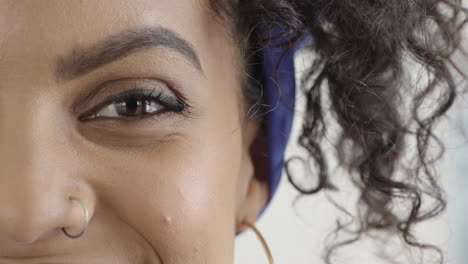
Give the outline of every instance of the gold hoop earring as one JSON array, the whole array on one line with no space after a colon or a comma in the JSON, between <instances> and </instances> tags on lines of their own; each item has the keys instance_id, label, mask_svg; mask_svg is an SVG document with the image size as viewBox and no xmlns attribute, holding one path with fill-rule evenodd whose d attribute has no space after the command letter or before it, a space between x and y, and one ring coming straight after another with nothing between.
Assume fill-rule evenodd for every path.
<instances>
[{"instance_id":1,"label":"gold hoop earring","mask_svg":"<svg viewBox=\"0 0 468 264\"><path fill-rule=\"evenodd\" d=\"M260 241L270 264L274 264L274 261L270 250L268 245L266 241L258 229L252 224L245 220L244 219L243 224L253 230L255 234Z\"/></svg>"}]
</instances>

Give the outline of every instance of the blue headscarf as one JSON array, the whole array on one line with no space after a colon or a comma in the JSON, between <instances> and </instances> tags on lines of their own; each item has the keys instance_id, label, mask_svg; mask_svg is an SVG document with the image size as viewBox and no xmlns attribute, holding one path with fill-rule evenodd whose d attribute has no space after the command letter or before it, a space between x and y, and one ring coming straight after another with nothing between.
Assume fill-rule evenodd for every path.
<instances>
[{"instance_id":1,"label":"blue headscarf","mask_svg":"<svg viewBox=\"0 0 468 264\"><path fill-rule=\"evenodd\" d=\"M269 173L268 178L269 194L267 202L260 212L258 216L261 216L271 201L280 183L282 173L284 164L284 155L291 131L294 114L295 102L296 83L294 63L294 53L311 39L311 35L305 35L298 39L292 47L274 47L282 43L286 43L291 40L293 34L284 34L284 28L278 25L269 28L268 33L272 36L282 36L268 42L266 47L260 51L260 60L262 63L262 79L263 93L265 97L264 103L266 110L266 124L268 148L268 169ZM236 235L240 234L242 232L237 232Z\"/></svg>"},{"instance_id":2,"label":"blue headscarf","mask_svg":"<svg viewBox=\"0 0 468 264\"><path fill-rule=\"evenodd\" d=\"M310 35L305 35L297 40L293 46L288 48L278 47L269 47L265 48L261 51L262 69L263 78L262 83L265 96L266 112L266 122L268 149L268 165L269 173L268 177L269 191L269 195L267 203L260 213L261 215L271 201L280 183L284 162L284 154L290 135L294 114L296 85L294 62L294 53L311 39ZM284 35L269 42L270 46L276 45L290 41L292 34L282 34ZM278 35L282 33L283 28L279 26L275 26L269 29L272 36Z\"/></svg>"}]
</instances>

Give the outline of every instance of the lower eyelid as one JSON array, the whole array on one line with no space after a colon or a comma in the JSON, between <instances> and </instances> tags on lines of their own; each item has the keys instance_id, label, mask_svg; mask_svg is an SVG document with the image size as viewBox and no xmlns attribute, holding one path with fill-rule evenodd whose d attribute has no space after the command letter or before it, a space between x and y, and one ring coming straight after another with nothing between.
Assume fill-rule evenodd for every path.
<instances>
[{"instance_id":1,"label":"lower eyelid","mask_svg":"<svg viewBox=\"0 0 468 264\"><path fill-rule=\"evenodd\" d=\"M140 122L136 121L127 122L122 120L110 120L101 121L93 120L77 127L80 135L94 143L106 147L142 148L159 146L162 142L166 142L170 135L177 134L182 135L183 127L177 118L171 118L167 120L167 122L158 118L157 120Z\"/></svg>"},{"instance_id":2,"label":"lower eyelid","mask_svg":"<svg viewBox=\"0 0 468 264\"><path fill-rule=\"evenodd\" d=\"M164 119L170 118L176 115L177 113L169 111L164 111L157 114L149 115L144 115L129 117L130 116L114 117L97 116L93 118L87 119L87 117L81 117L83 118L79 121L83 121L84 123L89 122L114 123L119 124L124 126L128 124L130 126L135 126L135 123L138 123L144 121L153 121L157 122L160 121L164 121Z\"/></svg>"}]
</instances>

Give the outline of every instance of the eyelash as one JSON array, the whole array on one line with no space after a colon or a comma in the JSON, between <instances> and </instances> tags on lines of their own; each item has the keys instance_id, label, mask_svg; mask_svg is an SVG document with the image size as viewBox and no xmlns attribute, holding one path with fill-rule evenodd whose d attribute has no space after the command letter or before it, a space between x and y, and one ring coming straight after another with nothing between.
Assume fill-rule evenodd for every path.
<instances>
[{"instance_id":1,"label":"eyelash","mask_svg":"<svg viewBox=\"0 0 468 264\"><path fill-rule=\"evenodd\" d=\"M97 106L92 109L91 114L86 114L79 117L79 121L85 121L100 118L96 113L107 107L111 105L125 102L130 100L134 100L145 103L148 102L154 102L164 107L164 109L160 112L153 113L147 114L142 114L134 116L127 116L121 115L121 117L110 118L114 119L141 120L145 119L154 118L158 115L170 113L181 113L187 110L188 106L185 102L178 98L174 97L168 96L160 92L155 92L155 90L150 90L141 88L139 89L128 90L121 93L110 96ZM107 119L108 117L101 117Z\"/></svg>"}]
</instances>

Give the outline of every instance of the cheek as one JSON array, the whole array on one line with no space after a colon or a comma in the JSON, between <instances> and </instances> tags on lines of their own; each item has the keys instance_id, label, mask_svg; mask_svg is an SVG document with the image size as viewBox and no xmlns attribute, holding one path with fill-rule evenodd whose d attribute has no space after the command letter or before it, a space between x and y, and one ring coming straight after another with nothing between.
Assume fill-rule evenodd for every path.
<instances>
[{"instance_id":1,"label":"cheek","mask_svg":"<svg viewBox=\"0 0 468 264\"><path fill-rule=\"evenodd\" d=\"M242 143L237 100L228 100L229 93L210 93L204 101L204 114L187 126L186 131L174 136L156 148L145 152L134 152L130 155L124 152L108 151L86 155L94 158L86 162L90 164L100 164L94 175L102 175L91 179L99 190L101 198L115 214L149 242L165 263L185 263L189 258L195 263L226 263L231 260L235 223L236 189L241 159L241 149ZM199 257L200 262L195 261Z\"/></svg>"}]
</instances>

